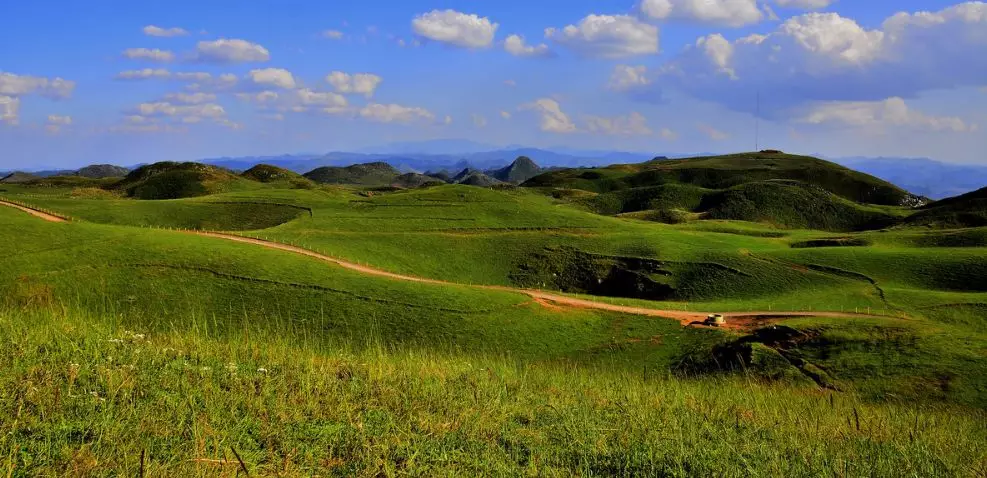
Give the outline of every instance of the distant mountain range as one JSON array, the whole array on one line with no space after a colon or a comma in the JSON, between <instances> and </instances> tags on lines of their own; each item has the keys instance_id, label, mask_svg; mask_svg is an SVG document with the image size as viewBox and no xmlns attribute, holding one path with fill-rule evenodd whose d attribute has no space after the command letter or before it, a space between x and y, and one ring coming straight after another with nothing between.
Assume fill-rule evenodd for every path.
<instances>
[{"instance_id":1,"label":"distant mountain range","mask_svg":"<svg viewBox=\"0 0 987 478\"><path fill-rule=\"evenodd\" d=\"M377 162L386 163L404 173L421 173L445 171L455 174L469 167L484 172L506 167L519 157L528 157L544 168L567 167L586 167L636 163L650 160L659 155L648 153L573 149L562 147L544 149L513 145L500 148L493 145L464 140L443 139L414 142L399 142L352 152L311 153L271 156L226 157L203 159L198 162L219 166L238 171L244 171L258 164L267 164L290 170L301 174L326 166L344 166ZM814 155L888 181L916 194L936 199L958 195L987 186L987 166L964 165L942 162L926 158L856 157L832 158L821 155ZM71 170L51 170L30 172L41 177L75 173ZM675 158L711 155L715 153L695 153L691 154L663 154ZM1 178L14 171L0 172Z\"/></svg>"}]
</instances>

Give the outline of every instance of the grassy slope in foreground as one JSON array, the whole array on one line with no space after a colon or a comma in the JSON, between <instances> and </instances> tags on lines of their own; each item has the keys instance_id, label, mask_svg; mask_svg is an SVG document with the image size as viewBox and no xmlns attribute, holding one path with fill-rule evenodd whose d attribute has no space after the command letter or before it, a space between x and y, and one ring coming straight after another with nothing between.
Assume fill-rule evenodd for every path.
<instances>
[{"instance_id":1,"label":"grassy slope in foreground","mask_svg":"<svg viewBox=\"0 0 987 478\"><path fill-rule=\"evenodd\" d=\"M858 401L854 396L758 385L741 379L676 380L614 370L603 373L555 365L523 365L486 356L388 351L384 348L302 347L282 334L254 331L219 337L204 333L128 331L96 316L0 312L0 392L0 415L14 419L0 421L0 465L9 475L137 476L143 456L147 476L233 475L239 466L234 448L253 476L520 475L569 476L573 475L774 476L983 476L987 471L987 436L984 413L941 406L917 409L909 405L876 405Z\"/></svg>"}]
</instances>

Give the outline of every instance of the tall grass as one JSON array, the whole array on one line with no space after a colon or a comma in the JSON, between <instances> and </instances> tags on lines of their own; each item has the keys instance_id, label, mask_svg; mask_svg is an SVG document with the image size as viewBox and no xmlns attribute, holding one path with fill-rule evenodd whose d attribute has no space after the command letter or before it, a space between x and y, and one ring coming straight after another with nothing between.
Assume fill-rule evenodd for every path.
<instances>
[{"instance_id":1,"label":"tall grass","mask_svg":"<svg viewBox=\"0 0 987 478\"><path fill-rule=\"evenodd\" d=\"M102 317L86 317L49 309L38 313L0 312L0 470L10 476L135 476L143 469L146 476L233 476L246 468L254 476L536 475L761 476L982 476L987 470L987 432L984 413L960 408L881 405L859 401L855 396L766 385L744 378L686 380L552 364L523 363L510 357L389 349L378 341L305 345L288 336L246 326L241 334L129 331Z\"/></svg>"}]
</instances>

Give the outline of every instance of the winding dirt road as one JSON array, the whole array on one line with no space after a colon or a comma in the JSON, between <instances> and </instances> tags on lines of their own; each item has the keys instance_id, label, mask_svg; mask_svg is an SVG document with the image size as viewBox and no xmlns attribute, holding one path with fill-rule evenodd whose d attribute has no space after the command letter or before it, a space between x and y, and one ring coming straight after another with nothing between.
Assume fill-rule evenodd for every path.
<instances>
[{"instance_id":1,"label":"winding dirt road","mask_svg":"<svg viewBox=\"0 0 987 478\"><path fill-rule=\"evenodd\" d=\"M469 285L476 289L510 292L525 294L544 306L557 306L606 311L636 315L658 317L677 320L684 325L692 325L705 319L709 313L677 310L666 310L617 305L575 298L539 290L513 288L504 286L482 285ZM338 259L307 249L282 243L218 232L185 231L190 234L255 245L307 256L363 274L410 282L441 285L465 285L456 283L395 273ZM789 318L800 317L878 317L872 315L835 312L802 312L752 311L746 312L721 313L727 320L727 324L722 328L735 329L746 329ZM64 218L6 201L0 199L0 205L12 207L51 222L65 222Z\"/></svg>"}]
</instances>

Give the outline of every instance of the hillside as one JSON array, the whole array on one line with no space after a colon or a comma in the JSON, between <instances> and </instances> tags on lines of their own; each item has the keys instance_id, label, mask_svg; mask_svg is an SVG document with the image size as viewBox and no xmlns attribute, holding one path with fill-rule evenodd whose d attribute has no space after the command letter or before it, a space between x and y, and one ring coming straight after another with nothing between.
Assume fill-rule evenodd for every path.
<instances>
[{"instance_id":1,"label":"hillside","mask_svg":"<svg viewBox=\"0 0 987 478\"><path fill-rule=\"evenodd\" d=\"M328 166L321 167L304 174L305 177L317 183L326 184L343 184L377 186L389 185L402 173L387 163L379 162L373 162L341 167Z\"/></svg>"},{"instance_id":2,"label":"hillside","mask_svg":"<svg viewBox=\"0 0 987 478\"><path fill-rule=\"evenodd\" d=\"M945 199L925 205L916 213L907 218L906 223L910 225L918 225L945 228L962 228L987 226L987 187L958 196Z\"/></svg>"},{"instance_id":3,"label":"hillside","mask_svg":"<svg viewBox=\"0 0 987 478\"><path fill-rule=\"evenodd\" d=\"M502 181L477 171L472 171L465 175L460 177L456 182L464 185L482 187L488 187L503 183Z\"/></svg>"},{"instance_id":4,"label":"hillside","mask_svg":"<svg viewBox=\"0 0 987 478\"><path fill-rule=\"evenodd\" d=\"M127 168L106 164L100 164L83 167L74 173L77 176L95 179L111 178L116 177L123 177L127 175L130 170Z\"/></svg>"},{"instance_id":5,"label":"hillside","mask_svg":"<svg viewBox=\"0 0 987 478\"><path fill-rule=\"evenodd\" d=\"M0 179L0 183L13 184L26 183L40 178L40 176L28 173L20 172L15 172L8 174Z\"/></svg>"},{"instance_id":6,"label":"hillside","mask_svg":"<svg viewBox=\"0 0 987 478\"><path fill-rule=\"evenodd\" d=\"M526 156L520 156L509 165L500 169L486 172L487 175L500 181L512 183L516 184L520 184L538 175L542 170L536 163Z\"/></svg>"},{"instance_id":7,"label":"hillside","mask_svg":"<svg viewBox=\"0 0 987 478\"><path fill-rule=\"evenodd\" d=\"M549 171L525 182L522 186L537 188L562 197L566 189L582 190L595 194L577 196L574 200L596 212L609 215L650 212L639 217L666 222L678 222L689 219L729 219L767 223L788 228L813 228L836 231L876 229L895 224L896 214L874 206L900 206L917 204L920 199L889 183L823 160L780 153L749 153L734 155L673 160L663 159L637 164Z\"/></svg>"},{"instance_id":8,"label":"hillside","mask_svg":"<svg viewBox=\"0 0 987 478\"><path fill-rule=\"evenodd\" d=\"M403 188L414 188L446 184L446 181L444 181L435 177L418 173L406 173L396 178L391 185Z\"/></svg>"},{"instance_id":9,"label":"hillside","mask_svg":"<svg viewBox=\"0 0 987 478\"><path fill-rule=\"evenodd\" d=\"M288 187L307 189L316 186L313 182L299 174L292 171L274 166L263 164L259 164L240 174L240 176L246 179L263 183L272 184L282 184Z\"/></svg>"},{"instance_id":10,"label":"hillside","mask_svg":"<svg viewBox=\"0 0 987 478\"><path fill-rule=\"evenodd\" d=\"M115 187L131 197L142 199L172 199L202 196L219 192L247 187L243 182L247 181L227 170L214 166L191 162L161 162L139 167L126 175Z\"/></svg>"}]
</instances>

